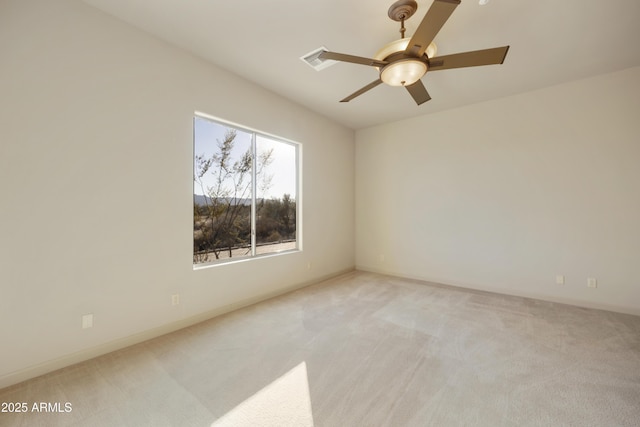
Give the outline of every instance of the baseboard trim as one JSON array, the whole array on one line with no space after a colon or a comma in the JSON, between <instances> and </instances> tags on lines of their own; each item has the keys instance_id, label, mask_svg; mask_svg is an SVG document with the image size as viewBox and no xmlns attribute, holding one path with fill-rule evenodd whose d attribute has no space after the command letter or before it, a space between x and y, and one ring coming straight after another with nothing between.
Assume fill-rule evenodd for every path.
<instances>
[{"instance_id":1,"label":"baseboard trim","mask_svg":"<svg viewBox=\"0 0 640 427\"><path fill-rule=\"evenodd\" d=\"M640 309L632 307L619 306L615 305L563 298L527 292L523 292L507 289L484 286L480 286L475 284L468 284L456 283L440 278L421 277L410 275L402 275L368 266L355 265L357 271L374 273L394 277L419 281L434 284L446 286L487 292L505 295L514 296L574 306L601 310L633 315L640 316Z\"/></svg>"},{"instance_id":2,"label":"baseboard trim","mask_svg":"<svg viewBox=\"0 0 640 427\"><path fill-rule=\"evenodd\" d=\"M241 300L234 303L192 316L135 334L114 340L86 349L3 375L0 379L0 390L13 386L19 386L20 383L97 357L171 333L233 311L295 291L339 276L354 271L354 267L341 270L274 291Z\"/></svg>"}]
</instances>

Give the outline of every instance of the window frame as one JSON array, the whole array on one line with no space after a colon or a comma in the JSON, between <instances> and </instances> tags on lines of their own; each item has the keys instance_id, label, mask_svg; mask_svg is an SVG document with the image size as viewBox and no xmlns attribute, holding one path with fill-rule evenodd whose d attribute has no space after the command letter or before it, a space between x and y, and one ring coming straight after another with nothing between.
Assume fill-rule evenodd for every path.
<instances>
[{"instance_id":1,"label":"window frame","mask_svg":"<svg viewBox=\"0 0 640 427\"><path fill-rule=\"evenodd\" d=\"M302 144L298 142L233 122L201 112L195 111L192 118L192 192L195 196L195 183L196 129L196 123L198 119L204 120L251 135L251 151L252 159L251 182L251 204L250 223L251 251L248 255L210 260L198 263L193 259L195 255L193 241L194 226L192 221L192 261L194 270L235 263L276 256L286 255L303 251L302 250ZM295 148L295 195L293 199L295 203L295 248L260 254L256 253L257 243L256 227L257 213L256 209L257 191L256 168L256 158L258 149L256 141L260 137L290 146Z\"/></svg>"}]
</instances>

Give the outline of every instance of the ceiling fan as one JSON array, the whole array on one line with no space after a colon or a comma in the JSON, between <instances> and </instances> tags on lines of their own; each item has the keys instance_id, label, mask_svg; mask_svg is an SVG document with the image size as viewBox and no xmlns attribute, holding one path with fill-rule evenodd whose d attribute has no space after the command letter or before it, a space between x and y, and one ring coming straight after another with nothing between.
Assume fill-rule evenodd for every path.
<instances>
[{"instance_id":1,"label":"ceiling fan","mask_svg":"<svg viewBox=\"0 0 640 427\"><path fill-rule=\"evenodd\" d=\"M386 45L377 52L373 58L369 58L327 51L320 53L319 58L372 66L379 69L380 77L339 102L347 102L383 83L393 86L404 86L418 105L432 99L420 79L429 71L434 71L458 68L497 64L504 62L509 46L459 53L437 57L433 40L439 31L462 0L435 0L425 15L422 21L411 38L405 38L404 22L416 12L418 6L415 0L397 0L388 11L388 16L393 20L401 23L400 31L402 38Z\"/></svg>"}]
</instances>

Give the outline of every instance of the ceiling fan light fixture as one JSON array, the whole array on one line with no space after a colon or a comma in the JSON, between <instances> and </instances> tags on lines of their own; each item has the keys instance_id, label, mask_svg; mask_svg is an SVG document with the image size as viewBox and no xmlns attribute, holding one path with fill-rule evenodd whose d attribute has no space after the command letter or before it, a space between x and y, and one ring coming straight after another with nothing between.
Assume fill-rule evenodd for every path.
<instances>
[{"instance_id":1,"label":"ceiling fan light fixture","mask_svg":"<svg viewBox=\"0 0 640 427\"><path fill-rule=\"evenodd\" d=\"M436 57L437 49L433 40L462 0L434 0L410 39L405 36L405 21L415 13L418 5L416 0L396 0L391 6L388 12L389 18L401 24L400 31L402 38L386 45L375 54L374 58L363 57L335 52L323 51L317 57L323 60L332 60L374 67L380 72L378 78L340 101L348 102L383 83L392 86L404 86L418 106L432 99L421 79L428 70L432 71L497 64L503 64L510 46L508 46L465 52ZM477 0L481 3L488 3L488 0Z\"/></svg>"},{"instance_id":2,"label":"ceiling fan light fixture","mask_svg":"<svg viewBox=\"0 0 640 427\"><path fill-rule=\"evenodd\" d=\"M383 67L380 72L380 79L385 83L391 86L408 86L413 84L419 80L427 71L427 64L424 62L417 59L409 58L393 62Z\"/></svg>"}]
</instances>

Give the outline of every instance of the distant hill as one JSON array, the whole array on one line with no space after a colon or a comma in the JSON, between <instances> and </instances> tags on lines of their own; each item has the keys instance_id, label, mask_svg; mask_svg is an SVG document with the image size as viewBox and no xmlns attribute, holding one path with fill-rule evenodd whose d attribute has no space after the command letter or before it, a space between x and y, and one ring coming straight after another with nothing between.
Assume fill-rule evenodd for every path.
<instances>
[{"instance_id":1,"label":"distant hill","mask_svg":"<svg viewBox=\"0 0 640 427\"><path fill-rule=\"evenodd\" d=\"M243 198L237 199L225 198L222 202L226 204L231 200L233 205L240 204L240 205L249 206L251 205L251 198ZM211 199L207 196L196 194L194 194L194 204L197 204L199 206L205 206L208 200L210 204Z\"/></svg>"}]
</instances>

